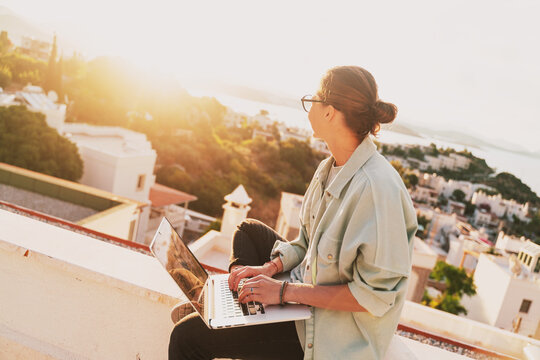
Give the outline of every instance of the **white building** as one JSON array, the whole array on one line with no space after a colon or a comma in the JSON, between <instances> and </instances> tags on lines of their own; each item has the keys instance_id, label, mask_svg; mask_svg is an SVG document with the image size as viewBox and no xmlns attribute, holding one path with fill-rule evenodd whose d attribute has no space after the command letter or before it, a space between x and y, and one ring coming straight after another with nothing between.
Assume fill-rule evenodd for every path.
<instances>
[{"instance_id":1,"label":"white building","mask_svg":"<svg viewBox=\"0 0 540 360\"><path fill-rule=\"evenodd\" d=\"M448 156L443 155L439 155L438 158L439 159L441 163L441 167L444 168L452 170L456 169L455 168L455 163L456 163L455 159L452 158Z\"/></svg>"},{"instance_id":2,"label":"white building","mask_svg":"<svg viewBox=\"0 0 540 360\"><path fill-rule=\"evenodd\" d=\"M481 184L477 184L466 181L453 180L451 179L447 181L441 176L434 174L423 173L419 178L419 184L423 186L431 187L441 194L448 198L453 194L455 190L462 190L465 194L464 201L471 201L474 193L479 189L493 189L487 185Z\"/></svg>"},{"instance_id":3,"label":"white building","mask_svg":"<svg viewBox=\"0 0 540 360\"><path fill-rule=\"evenodd\" d=\"M443 191L446 184L444 177L435 174L423 173L419 178L419 185L427 187L434 189L439 193Z\"/></svg>"},{"instance_id":4,"label":"white building","mask_svg":"<svg viewBox=\"0 0 540 360\"><path fill-rule=\"evenodd\" d=\"M454 213L461 216L464 216L466 208L466 205L463 203L451 200L448 200L448 202L446 206L446 212L450 213Z\"/></svg>"},{"instance_id":5,"label":"white building","mask_svg":"<svg viewBox=\"0 0 540 360\"><path fill-rule=\"evenodd\" d=\"M500 194L494 195L487 195L482 191L478 191L473 194L472 203L478 205L485 204L489 205L491 212L495 214L500 218L504 216L511 220L514 215L522 221L528 222L531 220L527 216L529 209L529 203L521 204L513 200L503 199Z\"/></svg>"},{"instance_id":6,"label":"white building","mask_svg":"<svg viewBox=\"0 0 540 360\"><path fill-rule=\"evenodd\" d=\"M248 120L248 115L244 113L234 112L231 108L227 107L226 112L224 116L224 121L228 126L233 127L241 127L243 122Z\"/></svg>"},{"instance_id":7,"label":"white building","mask_svg":"<svg viewBox=\"0 0 540 360\"><path fill-rule=\"evenodd\" d=\"M262 137L264 139L269 142L275 140L274 134L270 132L266 131L259 130L255 129L252 134L252 139L254 139L258 137Z\"/></svg>"},{"instance_id":8,"label":"white building","mask_svg":"<svg viewBox=\"0 0 540 360\"><path fill-rule=\"evenodd\" d=\"M402 157L393 155L385 155L385 158L390 162L395 161L400 163L402 167L407 168L411 167L409 160Z\"/></svg>"},{"instance_id":9,"label":"white building","mask_svg":"<svg viewBox=\"0 0 540 360\"><path fill-rule=\"evenodd\" d=\"M464 192L465 196L464 200L470 201L475 190L474 186L471 182L465 181L459 181L450 179L449 181L445 181L442 187L442 193L446 198L450 198L455 190L460 190Z\"/></svg>"},{"instance_id":10,"label":"white building","mask_svg":"<svg viewBox=\"0 0 540 360\"><path fill-rule=\"evenodd\" d=\"M424 160L425 158L425 162L427 162L428 166L435 170L439 170L442 166L442 160L438 157L434 157L429 155L425 155Z\"/></svg>"},{"instance_id":11,"label":"white building","mask_svg":"<svg viewBox=\"0 0 540 360\"><path fill-rule=\"evenodd\" d=\"M83 175L80 182L84 184L108 191L115 194L142 202L149 203L149 193L156 180L153 172L157 155L151 144L143 134L118 127L97 126L75 123L67 123L64 127L64 134L68 139L76 144L84 164ZM150 211L149 205L141 216L141 224L137 236L137 241L143 243Z\"/></svg>"},{"instance_id":12,"label":"white building","mask_svg":"<svg viewBox=\"0 0 540 360\"><path fill-rule=\"evenodd\" d=\"M474 282L477 288L477 294L470 298L466 296L462 299L462 303L468 310L468 318L478 321L503 329L531 337L540 338L540 282L538 274L534 272L538 267L538 256L540 252L540 247L534 243L530 243L520 251L521 260L516 261L514 257L497 256L485 254L480 254L474 275Z\"/></svg>"},{"instance_id":13,"label":"white building","mask_svg":"<svg viewBox=\"0 0 540 360\"><path fill-rule=\"evenodd\" d=\"M413 200L418 202L425 203L435 206L437 205L439 195L438 191L430 187L423 186L417 185L411 194Z\"/></svg>"},{"instance_id":14,"label":"white building","mask_svg":"<svg viewBox=\"0 0 540 360\"><path fill-rule=\"evenodd\" d=\"M19 49L21 53L22 53L41 60L46 61L49 59L49 55L51 47L51 45L49 42L37 39L27 36L23 36L20 40L20 44Z\"/></svg>"},{"instance_id":15,"label":"white building","mask_svg":"<svg viewBox=\"0 0 540 360\"><path fill-rule=\"evenodd\" d=\"M520 250L518 254L518 259L536 279L538 279L540 271L540 263L539 259L540 255L540 245L536 244L528 239L524 246Z\"/></svg>"},{"instance_id":16,"label":"white building","mask_svg":"<svg viewBox=\"0 0 540 360\"><path fill-rule=\"evenodd\" d=\"M477 266L479 254L487 251L491 248L487 241L482 241L478 236L472 235L467 236L462 234L457 237L453 237L450 241L450 249L446 258L446 262L451 265L458 267L465 268L468 273L473 272Z\"/></svg>"},{"instance_id":17,"label":"white building","mask_svg":"<svg viewBox=\"0 0 540 360\"><path fill-rule=\"evenodd\" d=\"M294 139L298 141L303 142L309 141L309 135L304 134L306 133L299 132L292 130L286 130L288 131L281 132L280 135L280 140L282 141L286 141L292 139Z\"/></svg>"},{"instance_id":18,"label":"white building","mask_svg":"<svg viewBox=\"0 0 540 360\"><path fill-rule=\"evenodd\" d=\"M27 109L33 112L38 112L44 114L47 125L56 129L60 134L62 131L66 114L66 104L56 104L57 98L56 93L53 91L49 92L49 96L45 94L42 88L38 86L26 85L21 92L20 90L14 93L6 93L0 90L0 106L25 105Z\"/></svg>"},{"instance_id":19,"label":"white building","mask_svg":"<svg viewBox=\"0 0 540 360\"><path fill-rule=\"evenodd\" d=\"M258 114L253 116L247 119L250 122L258 123L262 128L266 128L272 125L275 122L267 115L262 114Z\"/></svg>"},{"instance_id":20,"label":"white building","mask_svg":"<svg viewBox=\"0 0 540 360\"><path fill-rule=\"evenodd\" d=\"M484 209L480 208L476 208L474 213L472 222L476 227L495 228L499 226L501 219L495 214Z\"/></svg>"},{"instance_id":21,"label":"white building","mask_svg":"<svg viewBox=\"0 0 540 360\"><path fill-rule=\"evenodd\" d=\"M508 254L518 254L522 248L523 248L527 241L530 241L523 236L519 238L514 236L508 235L501 231L498 235L495 246L496 248L501 250Z\"/></svg>"},{"instance_id":22,"label":"white building","mask_svg":"<svg viewBox=\"0 0 540 360\"><path fill-rule=\"evenodd\" d=\"M300 210L302 205L303 197L304 196L285 192L281 193L280 209L276 224L276 231L287 240L293 240L298 236L300 229Z\"/></svg>"},{"instance_id":23,"label":"white building","mask_svg":"<svg viewBox=\"0 0 540 360\"><path fill-rule=\"evenodd\" d=\"M471 162L471 159L462 155L452 153L448 156L452 158L453 158L455 162L454 166L456 167L454 168L459 168L464 169L468 168Z\"/></svg>"},{"instance_id":24,"label":"white building","mask_svg":"<svg viewBox=\"0 0 540 360\"><path fill-rule=\"evenodd\" d=\"M443 168L446 168L450 170L455 170L464 169L468 167L471 160L461 155L455 154L453 153L447 156L445 155L439 155L436 157L429 155L425 155L424 159L428 166L435 170L439 170Z\"/></svg>"}]
</instances>

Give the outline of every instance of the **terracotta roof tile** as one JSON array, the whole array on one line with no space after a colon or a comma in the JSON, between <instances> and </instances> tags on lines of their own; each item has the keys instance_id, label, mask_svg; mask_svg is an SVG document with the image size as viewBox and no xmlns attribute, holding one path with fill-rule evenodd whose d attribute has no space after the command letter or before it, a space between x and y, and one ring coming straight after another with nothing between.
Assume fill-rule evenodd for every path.
<instances>
[{"instance_id":1,"label":"terracotta roof tile","mask_svg":"<svg viewBox=\"0 0 540 360\"><path fill-rule=\"evenodd\" d=\"M151 187L149 196L153 207L159 207L169 205L182 203L197 200L196 196L168 187L157 183Z\"/></svg>"}]
</instances>

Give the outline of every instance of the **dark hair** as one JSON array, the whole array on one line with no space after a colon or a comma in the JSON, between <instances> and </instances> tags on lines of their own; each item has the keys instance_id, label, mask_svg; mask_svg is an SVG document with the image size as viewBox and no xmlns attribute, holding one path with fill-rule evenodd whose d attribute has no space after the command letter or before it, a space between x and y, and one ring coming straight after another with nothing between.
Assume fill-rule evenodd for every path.
<instances>
[{"instance_id":1,"label":"dark hair","mask_svg":"<svg viewBox=\"0 0 540 360\"><path fill-rule=\"evenodd\" d=\"M393 104L381 101L378 97L377 85L372 75L366 70L358 66L340 66L329 69L322 79L318 95L326 104L331 105L344 114L346 123L351 130L355 131L361 141L370 133L376 135L380 129L380 124L389 123L395 119L397 112L397 107Z\"/></svg>"}]
</instances>

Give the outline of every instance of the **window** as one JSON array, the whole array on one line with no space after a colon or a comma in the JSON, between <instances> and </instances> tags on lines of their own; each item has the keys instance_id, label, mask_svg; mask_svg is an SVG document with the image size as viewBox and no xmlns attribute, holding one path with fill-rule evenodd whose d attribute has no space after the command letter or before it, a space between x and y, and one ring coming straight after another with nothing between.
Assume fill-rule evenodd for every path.
<instances>
[{"instance_id":1,"label":"window","mask_svg":"<svg viewBox=\"0 0 540 360\"><path fill-rule=\"evenodd\" d=\"M536 273L540 272L540 258L537 258L536 261L536 265L534 269L535 274Z\"/></svg>"},{"instance_id":2,"label":"window","mask_svg":"<svg viewBox=\"0 0 540 360\"><path fill-rule=\"evenodd\" d=\"M518 256L518 260L520 260L521 261L523 256L523 252L519 252Z\"/></svg>"},{"instance_id":3,"label":"window","mask_svg":"<svg viewBox=\"0 0 540 360\"><path fill-rule=\"evenodd\" d=\"M140 191L144 189L145 179L146 175L144 174L140 175L139 174L137 186L137 191Z\"/></svg>"},{"instance_id":4,"label":"window","mask_svg":"<svg viewBox=\"0 0 540 360\"><path fill-rule=\"evenodd\" d=\"M528 256L527 265L528 266L532 265L531 264L532 256Z\"/></svg>"},{"instance_id":5,"label":"window","mask_svg":"<svg viewBox=\"0 0 540 360\"><path fill-rule=\"evenodd\" d=\"M521 304L519 312L524 313L528 313L530 306L532 302L531 300L523 299Z\"/></svg>"}]
</instances>

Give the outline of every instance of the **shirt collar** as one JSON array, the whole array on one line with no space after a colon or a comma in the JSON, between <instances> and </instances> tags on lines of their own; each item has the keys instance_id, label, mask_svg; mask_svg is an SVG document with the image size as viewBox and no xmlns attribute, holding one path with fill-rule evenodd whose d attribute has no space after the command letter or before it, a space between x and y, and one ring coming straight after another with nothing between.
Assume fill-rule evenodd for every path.
<instances>
[{"instance_id":1,"label":"shirt collar","mask_svg":"<svg viewBox=\"0 0 540 360\"><path fill-rule=\"evenodd\" d=\"M358 146L331 183L327 187L326 191L336 198L339 198L342 191L345 186L357 172L377 150L376 146L368 135ZM325 179L322 177L329 173L329 171L334 162L333 156L324 161L319 172L316 174L316 178L321 182Z\"/></svg>"}]
</instances>

